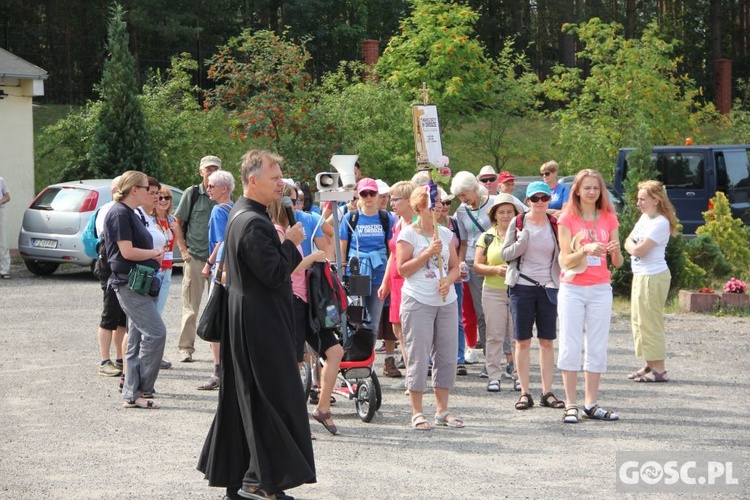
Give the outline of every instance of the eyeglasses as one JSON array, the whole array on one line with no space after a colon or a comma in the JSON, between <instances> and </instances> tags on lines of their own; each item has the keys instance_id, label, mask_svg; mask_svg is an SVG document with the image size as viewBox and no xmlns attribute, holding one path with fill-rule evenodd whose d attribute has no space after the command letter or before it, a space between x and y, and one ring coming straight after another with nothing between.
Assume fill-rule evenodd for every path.
<instances>
[{"instance_id":1,"label":"eyeglasses","mask_svg":"<svg viewBox=\"0 0 750 500\"><path fill-rule=\"evenodd\" d=\"M366 198L367 197L372 197L377 196L378 193L375 191L363 191L359 193L360 197Z\"/></svg>"},{"instance_id":2,"label":"eyeglasses","mask_svg":"<svg viewBox=\"0 0 750 500\"><path fill-rule=\"evenodd\" d=\"M159 195L159 191L149 191L148 194L152 196L157 196Z\"/></svg>"},{"instance_id":3,"label":"eyeglasses","mask_svg":"<svg viewBox=\"0 0 750 500\"><path fill-rule=\"evenodd\" d=\"M485 183L495 182L497 180L497 176L491 176L487 177L479 178L480 182Z\"/></svg>"},{"instance_id":4,"label":"eyeglasses","mask_svg":"<svg viewBox=\"0 0 750 500\"><path fill-rule=\"evenodd\" d=\"M548 171L544 171L546 172L542 172L541 175L542 177L546 177L551 175L555 172Z\"/></svg>"},{"instance_id":5,"label":"eyeglasses","mask_svg":"<svg viewBox=\"0 0 750 500\"><path fill-rule=\"evenodd\" d=\"M404 198L396 197L392 197L390 200L391 203L396 202L397 202L403 199Z\"/></svg>"},{"instance_id":6,"label":"eyeglasses","mask_svg":"<svg viewBox=\"0 0 750 500\"><path fill-rule=\"evenodd\" d=\"M217 187L218 187L218 186L210 184L208 184L206 188L209 189L213 189Z\"/></svg>"},{"instance_id":7,"label":"eyeglasses","mask_svg":"<svg viewBox=\"0 0 750 500\"><path fill-rule=\"evenodd\" d=\"M529 197L529 199L532 203L536 203L540 201L545 202L546 202L550 201L551 197L550 195L544 194L542 195L533 195Z\"/></svg>"},{"instance_id":8,"label":"eyeglasses","mask_svg":"<svg viewBox=\"0 0 750 500\"><path fill-rule=\"evenodd\" d=\"M160 195L159 198L160 202L162 200L171 200L172 198L172 196L166 196Z\"/></svg>"}]
</instances>

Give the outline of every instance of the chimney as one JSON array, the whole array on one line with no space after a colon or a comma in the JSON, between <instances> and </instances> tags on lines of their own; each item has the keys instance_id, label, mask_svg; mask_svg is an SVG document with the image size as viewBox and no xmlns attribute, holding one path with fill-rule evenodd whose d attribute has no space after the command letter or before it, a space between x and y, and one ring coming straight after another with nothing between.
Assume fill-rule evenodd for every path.
<instances>
[{"instance_id":1,"label":"chimney","mask_svg":"<svg viewBox=\"0 0 750 500\"><path fill-rule=\"evenodd\" d=\"M715 105L719 112L726 115L731 111L732 103L732 61L729 59L718 59L714 61L715 87Z\"/></svg>"},{"instance_id":2,"label":"chimney","mask_svg":"<svg viewBox=\"0 0 750 500\"><path fill-rule=\"evenodd\" d=\"M371 70L377 62L379 58L379 40L369 39L360 42L362 60L368 67ZM368 71L363 78L367 78L371 76L371 71Z\"/></svg>"}]
</instances>

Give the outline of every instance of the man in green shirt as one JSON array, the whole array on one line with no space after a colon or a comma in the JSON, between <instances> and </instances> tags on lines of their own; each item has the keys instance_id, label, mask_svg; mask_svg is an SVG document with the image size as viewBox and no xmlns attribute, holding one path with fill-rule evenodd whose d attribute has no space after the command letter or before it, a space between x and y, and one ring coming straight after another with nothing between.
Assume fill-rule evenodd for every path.
<instances>
[{"instance_id":1,"label":"man in green shirt","mask_svg":"<svg viewBox=\"0 0 750 500\"><path fill-rule=\"evenodd\" d=\"M202 270L209 256L208 227L211 210L217 204L207 195L208 179L211 174L222 168L222 162L217 156L205 156L200 160L199 173L204 181L200 184L189 187L183 194L175 214L177 226L186 228L184 235L177 231L176 241L184 261L182 288L183 310L180 335L178 345L180 362L191 362L193 358L197 318L205 285L207 280L202 274ZM193 192L197 189L197 195Z\"/></svg>"}]
</instances>

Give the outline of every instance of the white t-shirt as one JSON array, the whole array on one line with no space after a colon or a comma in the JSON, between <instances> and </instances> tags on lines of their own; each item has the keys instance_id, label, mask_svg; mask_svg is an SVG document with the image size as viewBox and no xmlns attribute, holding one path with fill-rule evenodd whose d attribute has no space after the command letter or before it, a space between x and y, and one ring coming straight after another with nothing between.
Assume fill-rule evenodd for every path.
<instances>
[{"instance_id":1,"label":"white t-shirt","mask_svg":"<svg viewBox=\"0 0 750 500\"><path fill-rule=\"evenodd\" d=\"M665 271L668 267L665 258L666 247L670 237L670 228L668 219L662 215L658 215L652 219L648 215L643 214L635 225L632 234L635 240L649 239L655 242L656 246L652 250L642 257L631 256L631 267L634 275L655 275Z\"/></svg>"},{"instance_id":2,"label":"white t-shirt","mask_svg":"<svg viewBox=\"0 0 750 500\"><path fill-rule=\"evenodd\" d=\"M467 204L461 204L454 214L460 227L460 232L462 240L467 240L467 248L465 257L465 261L473 264L476 248L476 243L479 237L485 232L490 229L491 225L487 212L494 202L494 196L490 195L483 205L479 206L477 210L473 210Z\"/></svg>"},{"instance_id":3,"label":"white t-shirt","mask_svg":"<svg viewBox=\"0 0 750 500\"><path fill-rule=\"evenodd\" d=\"M425 305L440 306L454 302L457 298L454 287L450 287L445 302L441 297L438 290L440 275L437 263L437 256L432 256L422 267L410 276L406 277L402 289L402 295L408 296ZM397 241L405 241L413 246L413 255L417 255L427 249L431 242L431 238L426 237L420 232L409 226L400 231ZM446 227L438 226L439 236L443 246L442 252L443 278L447 276L449 267L450 249L453 232Z\"/></svg>"},{"instance_id":4,"label":"white t-shirt","mask_svg":"<svg viewBox=\"0 0 750 500\"><path fill-rule=\"evenodd\" d=\"M104 223L107 213L116 202L114 201L109 201L100 207L96 215L95 227L97 235L103 235L104 231Z\"/></svg>"},{"instance_id":5,"label":"white t-shirt","mask_svg":"<svg viewBox=\"0 0 750 500\"><path fill-rule=\"evenodd\" d=\"M6 184L4 180L4 178L0 177L0 201L7 193L8 195L9 191ZM0 203L0 209L4 209L5 208L5 204L4 203Z\"/></svg>"}]
</instances>

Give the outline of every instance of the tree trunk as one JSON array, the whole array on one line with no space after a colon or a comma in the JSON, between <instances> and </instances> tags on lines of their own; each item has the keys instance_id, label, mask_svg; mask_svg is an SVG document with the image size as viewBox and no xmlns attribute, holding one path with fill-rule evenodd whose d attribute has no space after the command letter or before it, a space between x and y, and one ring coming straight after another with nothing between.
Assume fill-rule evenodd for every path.
<instances>
[{"instance_id":1,"label":"tree trunk","mask_svg":"<svg viewBox=\"0 0 750 500\"><path fill-rule=\"evenodd\" d=\"M635 37L636 6L636 0L626 0L625 17L625 39L634 39Z\"/></svg>"},{"instance_id":2,"label":"tree trunk","mask_svg":"<svg viewBox=\"0 0 750 500\"><path fill-rule=\"evenodd\" d=\"M721 42L722 20L722 9L721 0L710 0L710 59L712 63L717 60L722 58L722 46Z\"/></svg>"},{"instance_id":3,"label":"tree trunk","mask_svg":"<svg viewBox=\"0 0 750 500\"><path fill-rule=\"evenodd\" d=\"M568 67L573 67L576 65L575 50L575 36L561 32L559 34L559 56L561 64ZM572 23L576 22L575 15L576 0L563 0L562 4L562 8L560 12L560 25L567 23Z\"/></svg>"}]
</instances>

